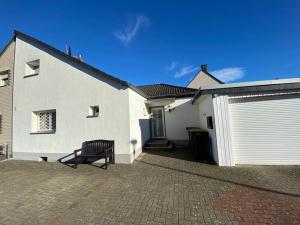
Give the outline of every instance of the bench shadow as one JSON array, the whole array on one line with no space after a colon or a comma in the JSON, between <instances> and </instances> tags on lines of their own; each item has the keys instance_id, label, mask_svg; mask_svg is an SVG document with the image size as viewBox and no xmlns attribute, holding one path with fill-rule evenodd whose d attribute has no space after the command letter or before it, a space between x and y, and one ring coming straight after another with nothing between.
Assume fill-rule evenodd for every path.
<instances>
[{"instance_id":1,"label":"bench shadow","mask_svg":"<svg viewBox=\"0 0 300 225\"><path fill-rule=\"evenodd\" d=\"M57 162L61 163L62 164L71 168L76 169L75 166L76 161L81 164L89 164L91 166L96 167L102 169L104 169L105 163L98 166L99 165L92 164L98 161L100 160L98 159L91 158L85 159L76 158L78 159L74 158L76 157L71 157L74 153L72 153L58 159ZM69 159L65 160L67 161L62 161L67 158ZM100 164L99 162L98 164Z\"/></svg>"}]
</instances>

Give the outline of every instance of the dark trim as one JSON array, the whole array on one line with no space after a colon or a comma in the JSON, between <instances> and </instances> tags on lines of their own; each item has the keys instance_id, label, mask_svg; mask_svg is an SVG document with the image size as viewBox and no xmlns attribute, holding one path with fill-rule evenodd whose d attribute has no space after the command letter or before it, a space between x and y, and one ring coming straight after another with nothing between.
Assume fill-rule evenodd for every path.
<instances>
[{"instance_id":1,"label":"dark trim","mask_svg":"<svg viewBox=\"0 0 300 225\"><path fill-rule=\"evenodd\" d=\"M90 115L85 118L95 118L99 117L99 115L95 116L97 115L93 116L95 115Z\"/></svg>"},{"instance_id":2,"label":"dark trim","mask_svg":"<svg viewBox=\"0 0 300 225\"><path fill-rule=\"evenodd\" d=\"M36 74L24 75L23 78L26 78L36 76L40 74L38 73L34 73Z\"/></svg>"},{"instance_id":3,"label":"dark trim","mask_svg":"<svg viewBox=\"0 0 300 225\"><path fill-rule=\"evenodd\" d=\"M44 134L55 134L56 132L56 130L52 131L42 131L34 132L30 132L31 135Z\"/></svg>"},{"instance_id":4,"label":"dark trim","mask_svg":"<svg viewBox=\"0 0 300 225\"><path fill-rule=\"evenodd\" d=\"M150 97L148 98L149 100L156 99L172 98L183 98L192 97L196 94L182 94L180 95L167 95L154 97Z\"/></svg>"},{"instance_id":5,"label":"dark trim","mask_svg":"<svg viewBox=\"0 0 300 225\"><path fill-rule=\"evenodd\" d=\"M16 30L15 29L14 33L16 37L20 37L28 40L29 41L44 47L45 48L50 50L70 61L74 63L78 64L84 67L89 70L90 70L99 75L110 80L120 84L127 87L128 85L129 84L125 81L121 80L102 71L92 66L73 57L51 46L33 37L23 33Z\"/></svg>"},{"instance_id":6,"label":"dark trim","mask_svg":"<svg viewBox=\"0 0 300 225\"><path fill-rule=\"evenodd\" d=\"M192 103L193 103L202 95L212 94L229 95L235 95L253 93L258 92L262 92L283 91L290 91L295 90L300 91L300 82L296 82L296 83L273 84L265 85L249 86L241 87L233 87L214 89L207 89L203 90L199 89L199 91L194 95Z\"/></svg>"}]
</instances>

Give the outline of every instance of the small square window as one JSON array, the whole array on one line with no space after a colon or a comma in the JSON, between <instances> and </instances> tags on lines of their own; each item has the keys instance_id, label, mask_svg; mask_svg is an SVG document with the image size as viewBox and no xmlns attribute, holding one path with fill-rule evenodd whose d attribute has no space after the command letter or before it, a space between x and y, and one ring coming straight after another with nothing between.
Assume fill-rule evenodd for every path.
<instances>
[{"instance_id":1,"label":"small square window","mask_svg":"<svg viewBox=\"0 0 300 225\"><path fill-rule=\"evenodd\" d=\"M209 129L213 129L213 117L212 116L208 116L207 119L207 128Z\"/></svg>"},{"instance_id":2,"label":"small square window","mask_svg":"<svg viewBox=\"0 0 300 225\"><path fill-rule=\"evenodd\" d=\"M40 71L40 60L36 60L28 62L27 62L25 66L25 76L27 76L38 75Z\"/></svg>"},{"instance_id":3,"label":"small square window","mask_svg":"<svg viewBox=\"0 0 300 225\"><path fill-rule=\"evenodd\" d=\"M9 70L3 70L5 71L0 71L0 87L8 85L9 75Z\"/></svg>"},{"instance_id":4,"label":"small square window","mask_svg":"<svg viewBox=\"0 0 300 225\"><path fill-rule=\"evenodd\" d=\"M32 131L35 132L39 133L40 132L55 132L56 130L56 110L49 110L45 111L33 112Z\"/></svg>"},{"instance_id":5,"label":"small square window","mask_svg":"<svg viewBox=\"0 0 300 225\"><path fill-rule=\"evenodd\" d=\"M99 106L91 106L89 110L89 116L92 117L98 117L99 115Z\"/></svg>"}]
</instances>

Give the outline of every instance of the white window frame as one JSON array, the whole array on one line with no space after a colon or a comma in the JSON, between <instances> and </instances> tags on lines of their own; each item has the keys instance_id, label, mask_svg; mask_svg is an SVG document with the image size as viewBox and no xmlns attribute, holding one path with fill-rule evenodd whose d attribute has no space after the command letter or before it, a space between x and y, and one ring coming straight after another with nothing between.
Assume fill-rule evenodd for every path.
<instances>
[{"instance_id":1,"label":"white window frame","mask_svg":"<svg viewBox=\"0 0 300 225\"><path fill-rule=\"evenodd\" d=\"M40 71L40 61L41 60L38 59L30 61L25 64L25 75L24 77L39 75ZM36 67L38 68L35 68Z\"/></svg>"},{"instance_id":2,"label":"white window frame","mask_svg":"<svg viewBox=\"0 0 300 225\"><path fill-rule=\"evenodd\" d=\"M42 111L36 111L32 113L32 133L55 133L56 131L56 110L44 110ZM41 125L44 122L43 121L40 120L44 120L45 125L44 123L42 128ZM43 117L45 118L42 118Z\"/></svg>"},{"instance_id":3,"label":"white window frame","mask_svg":"<svg viewBox=\"0 0 300 225\"><path fill-rule=\"evenodd\" d=\"M0 73L0 87L2 87L8 85L9 76L10 72L9 69L4 69L6 70L1 70Z\"/></svg>"}]
</instances>

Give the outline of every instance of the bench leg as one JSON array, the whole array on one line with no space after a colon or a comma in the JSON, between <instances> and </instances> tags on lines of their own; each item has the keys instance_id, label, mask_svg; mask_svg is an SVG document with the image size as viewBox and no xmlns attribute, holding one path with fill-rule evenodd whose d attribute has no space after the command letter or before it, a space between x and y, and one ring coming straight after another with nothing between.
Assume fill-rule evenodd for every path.
<instances>
[{"instance_id":1,"label":"bench leg","mask_svg":"<svg viewBox=\"0 0 300 225\"><path fill-rule=\"evenodd\" d=\"M105 156L105 169L109 168L108 167L108 163L107 156Z\"/></svg>"},{"instance_id":2,"label":"bench leg","mask_svg":"<svg viewBox=\"0 0 300 225\"><path fill-rule=\"evenodd\" d=\"M77 169L78 163L76 157L75 160L74 168Z\"/></svg>"}]
</instances>

